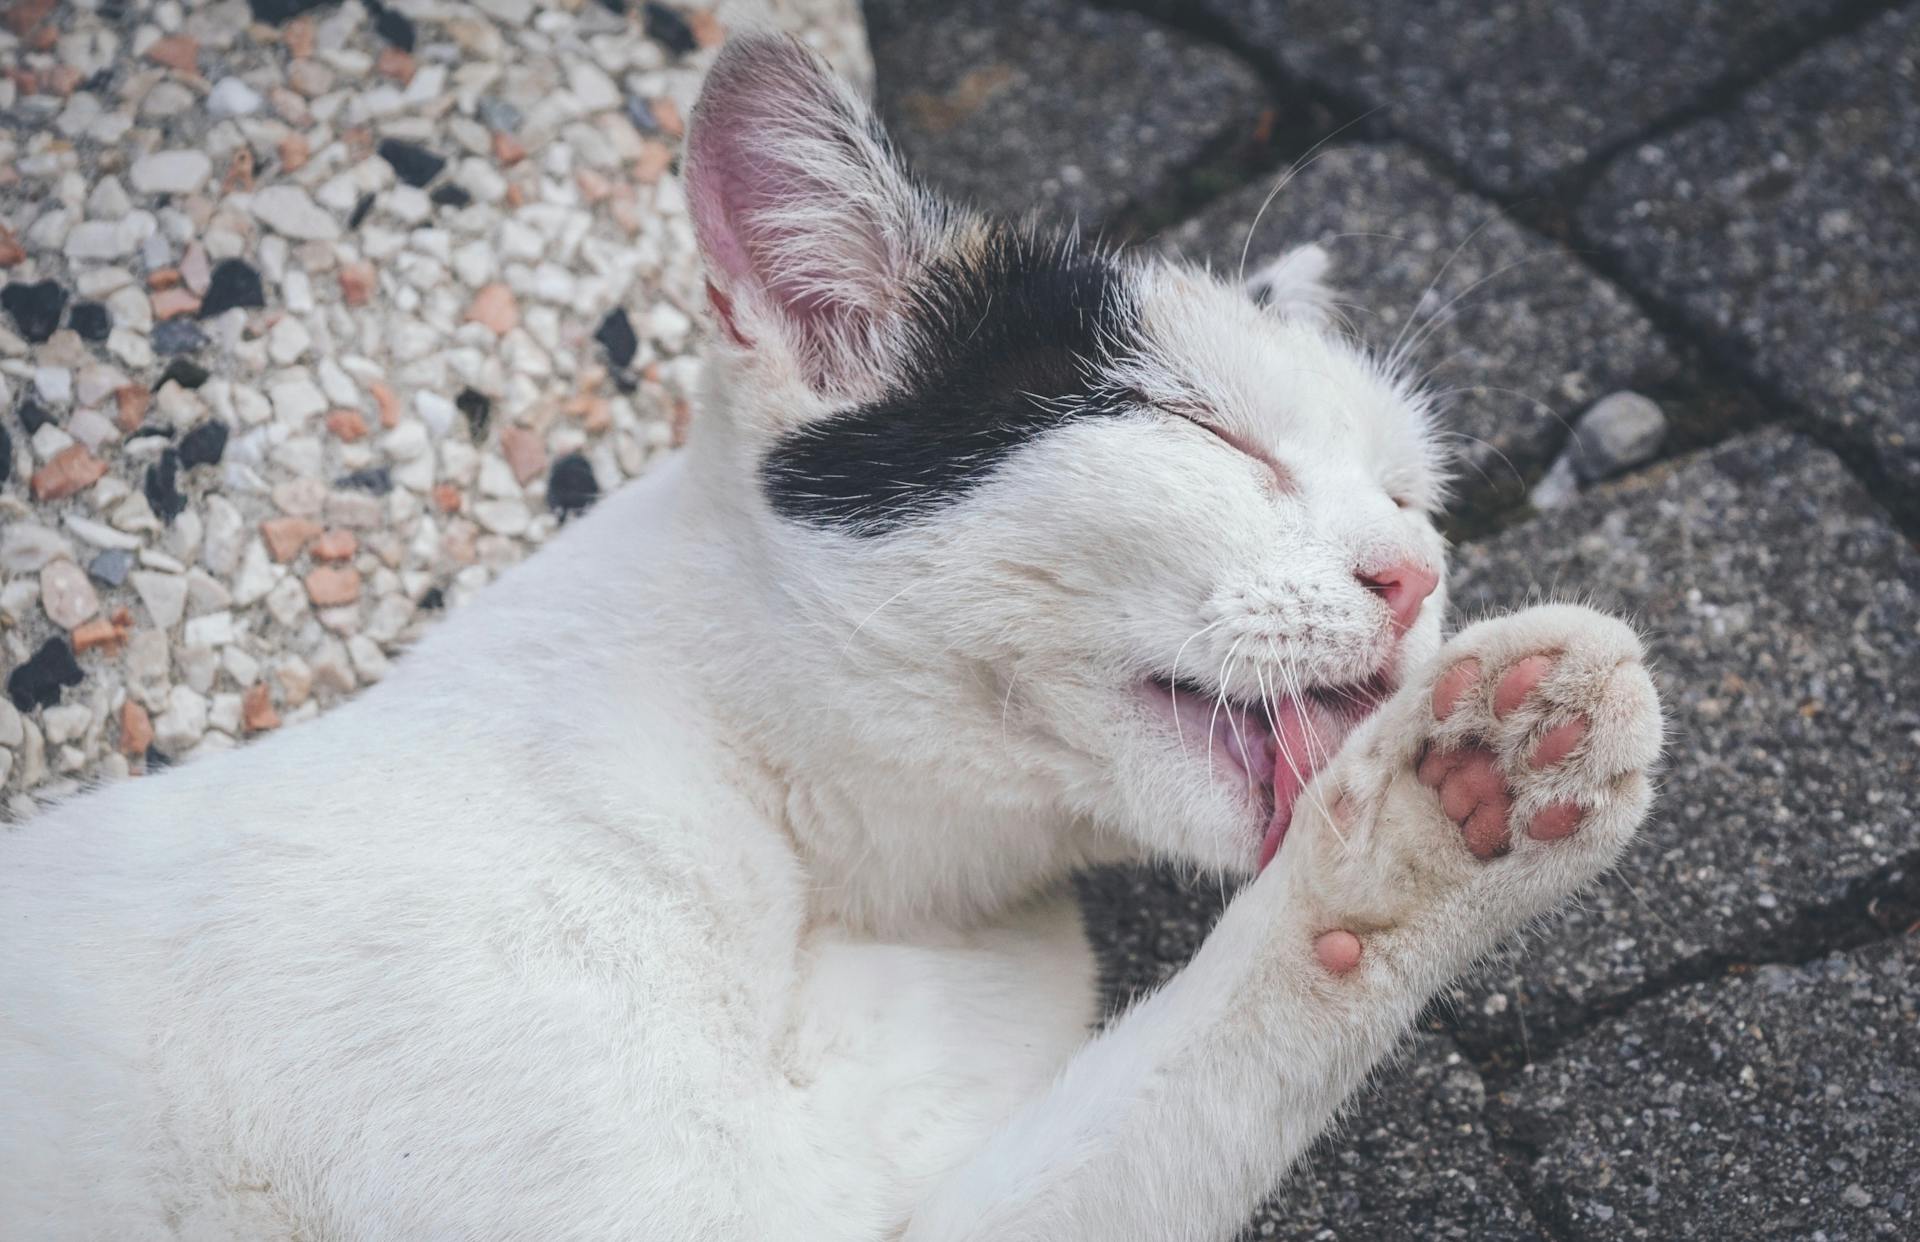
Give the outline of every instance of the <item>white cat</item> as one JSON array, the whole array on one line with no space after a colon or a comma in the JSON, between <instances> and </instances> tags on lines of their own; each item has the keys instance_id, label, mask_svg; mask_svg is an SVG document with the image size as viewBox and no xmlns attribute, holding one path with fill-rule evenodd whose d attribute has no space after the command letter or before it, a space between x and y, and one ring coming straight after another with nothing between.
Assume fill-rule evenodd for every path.
<instances>
[{"instance_id":1,"label":"white cat","mask_svg":"<svg viewBox=\"0 0 1920 1242\"><path fill-rule=\"evenodd\" d=\"M716 311L712 386L687 453L615 496L418 645L385 683L320 720L236 752L75 798L0 839L0 1233L9 1239L1213 1239L1229 1237L1445 980L1613 862L1647 808L1660 716L1631 631L1583 608L1546 607L1476 625L1441 646L1440 477L1423 397L1320 323L1315 286L1295 280L1265 309L1206 275L988 223L930 198L900 173L867 109L792 42L746 37L722 53L694 117L687 179ZM1095 1034L1094 966L1063 881L1086 863L1154 858L1257 877L1175 981Z\"/></svg>"}]
</instances>

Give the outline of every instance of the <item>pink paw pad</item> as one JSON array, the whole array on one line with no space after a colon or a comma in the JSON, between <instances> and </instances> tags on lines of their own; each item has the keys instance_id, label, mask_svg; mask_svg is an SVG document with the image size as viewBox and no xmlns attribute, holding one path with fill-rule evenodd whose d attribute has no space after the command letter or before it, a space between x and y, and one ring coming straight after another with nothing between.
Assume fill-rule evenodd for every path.
<instances>
[{"instance_id":1,"label":"pink paw pad","mask_svg":"<svg viewBox=\"0 0 1920 1242\"><path fill-rule=\"evenodd\" d=\"M1502 677L1496 688L1494 699L1494 712L1497 717L1504 717L1521 705L1552 669L1553 660L1547 655L1533 655L1516 662Z\"/></svg>"},{"instance_id":2,"label":"pink paw pad","mask_svg":"<svg viewBox=\"0 0 1920 1242\"><path fill-rule=\"evenodd\" d=\"M1577 830L1585 810L1576 804L1558 801L1543 808L1535 814L1528 828L1528 836L1536 840L1547 841L1560 840L1572 835Z\"/></svg>"},{"instance_id":3,"label":"pink paw pad","mask_svg":"<svg viewBox=\"0 0 1920 1242\"><path fill-rule=\"evenodd\" d=\"M1529 767L1538 770L1553 766L1567 757L1587 735L1589 725L1583 716L1559 725L1548 731L1536 745L1529 757Z\"/></svg>"},{"instance_id":4,"label":"pink paw pad","mask_svg":"<svg viewBox=\"0 0 1920 1242\"><path fill-rule=\"evenodd\" d=\"M1335 975L1346 975L1358 966L1362 953L1362 945L1357 936L1347 930L1336 930L1323 933L1315 939L1314 948L1316 958L1324 969Z\"/></svg>"},{"instance_id":5,"label":"pink paw pad","mask_svg":"<svg viewBox=\"0 0 1920 1242\"><path fill-rule=\"evenodd\" d=\"M1420 758L1416 775L1422 784L1434 790L1444 813L1459 827L1464 842L1475 858L1492 859L1510 851L1514 794L1489 748L1471 744L1451 749L1429 748ZM1505 717L1523 705L1554 668L1554 656L1540 653L1517 660L1495 682L1492 707L1496 718ZM1479 660L1468 658L1447 669L1435 683L1430 704L1436 720L1446 721L1480 685L1483 671ZM1528 753L1527 762L1532 770L1543 770L1566 760L1590 733L1590 723L1583 715L1556 725L1543 734ZM1584 811L1572 803L1555 803L1536 813L1526 827L1528 837L1543 841L1560 840L1577 831Z\"/></svg>"},{"instance_id":6,"label":"pink paw pad","mask_svg":"<svg viewBox=\"0 0 1920 1242\"><path fill-rule=\"evenodd\" d=\"M1434 688L1432 700L1433 715L1438 720L1446 720L1459 704L1465 694L1477 684L1480 674L1479 660L1467 659L1455 665L1440 677Z\"/></svg>"}]
</instances>

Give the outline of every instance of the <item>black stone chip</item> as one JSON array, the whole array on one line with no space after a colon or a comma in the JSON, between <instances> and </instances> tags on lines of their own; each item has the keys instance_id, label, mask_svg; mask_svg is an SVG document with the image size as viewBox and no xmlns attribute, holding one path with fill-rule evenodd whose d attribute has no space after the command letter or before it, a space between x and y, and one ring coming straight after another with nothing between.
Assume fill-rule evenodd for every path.
<instances>
[{"instance_id":1,"label":"black stone chip","mask_svg":"<svg viewBox=\"0 0 1920 1242\"><path fill-rule=\"evenodd\" d=\"M585 457L578 453L570 453L555 461L551 469L547 491L548 504L563 520L583 512L596 502L600 493L591 465Z\"/></svg>"},{"instance_id":2,"label":"black stone chip","mask_svg":"<svg viewBox=\"0 0 1920 1242\"><path fill-rule=\"evenodd\" d=\"M362 224L374 205L376 196L372 193L366 193L359 199L350 215L346 226L348 230L355 230Z\"/></svg>"},{"instance_id":3,"label":"black stone chip","mask_svg":"<svg viewBox=\"0 0 1920 1242\"><path fill-rule=\"evenodd\" d=\"M604 317L595 333L595 339L605 348L608 358L616 369L624 369L631 364L637 349L637 338L624 308L616 307Z\"/></svg>"},{"instance_id":4,"label":"black stone chip","mask_svg":"<svg viewBox=\"0 0 1920 1242\"><path fill-rule=\"evenodd\" d=\"M658 134L660 130L659 122L653 112L648 99L634 95L628 95L625 102L625 110L629 120L642 132L648 134Z\"/></svg>"},{"instance_id":5,"label":"black stone chip","mask_svg":"<svg viewBox=\"0 0 1920 1242\"><path fill-rule=\"evenodd\" d=\"M264 24L279 25L308 12L334 4L338 0L249 0L249 7L255 20Z\"/></svg>"},{"instance_id":6,"label":"black stone chip","mask_svg":"<svg viewBox=\"0 0 1920 1242\"><path fill-rule=\"evenodd\" d=\"M0 486L4 485L11 477L13 464L13 449L11 436L4 426L0 426Z\"/></svg>"},{"instance_id":7,"label":"black stone chip","mask_svg":"<svg viewBox=\"0 0 1920 1242\"><path fill-rule=\"evenodd\" d=\"M16 414L28 436L33 436L41 427L54 423L53 417L35 400L27 398L20 403L16 410Z\"/></svg>"},{"instance_id":8,"label":"black stone chip","mask_svg":"<svg viewBox=\"0 0 1920 1242\"><path fill-rule=\"evenodd\" d=\"M156 462L148 468L142 488L151 508L165 523L170 524L186 507L186 499L178 489L179 453L173 448L166 448Z\"/></svg>"},{"instance_id":9,"label":"black stone chip","mask_svg":"<svg viewBox=\"0 0 1920 1242\"><path fill-rule=\"evenodd\" d=\"M465 417L473 442L478 443L484 440L491 419L491 400L485 395L471 388L466 388L455 398L455 405Z\"/></svg>"},{"instance_id":10,"label":"black stone chip","mask_svg":"<svg viewBox=\"0 0 1920 1242\"><path fill-rule=\"evenodd\" d=\"M209 419L189 430L179 443L178 452L181 464L189 468L200 465L211 465L220 463L230 435L228 424L218 419Z\"/></svg>"},{"instance_id":11,"label":"black stone chip","mask_svg":"<svg viewBox=\"0 0 1920 1242\"><path fill-rule=\"evenodd\" d=\"M161 387L170 382L177 383L183 388L191 390L200 388L210 377L210 372L204 367L190 359L182 358L175 358L169 364L159 379L153 386L153 391L158 391Z\"/></svg>"},{"instance_id":12,"label":"black stone chip","mask_svg":"<svg viewBox=\"0 0 1920 1242\"><path fill-rule=\"evenodd\" d=\"M32 284L16 281L8 284L0 292L0 303L11 317L22 336L30 343L44 343L58 327L69 298L66 290L55 281L47 279Z\"/></svg>"},{"instance_id":13,"label":"black stone chip","mask_svg":"<svg viewBox=\"0 0 1920 1242\"><path fill-rule=\"evenodd\" d=\"M436 187L430 194L431 201L437 205L463 208L471 204L472 196L467 189L455 183L449 182Z\"/></svg>"},{"instance_id":14,"label":"black stone chip","mask_svg":"<svg viewBox=\"0 0 1920 1242\"><path fill-rule=\"evenodd\" d=\"M84 676L65 638L54 637L48 639L28 660L14 669L7 678L6 687L7 695L16 708L23 712L59 704L63 688L78 685Z\"/></svg>"},{"instance_id":15,"label":"black stone chip","mask_svg":"<svg viewBox=\"0 0 1920 1242\"><path fill-rule=\"evenodd\" d=\"M648 37L660 43L676 56L693 52L699 45L688 22L678 11L664 4L649 2L644 5L644 31Z\"/></svg>"},{"instance_id":16,"label":"black stone chip","mask_svg":"<svg viewBox=\"0 0 1920 1242\"><path fill-rule=\"evenodd\" d=\"M436 611L445 607L444 593L440 587L435 586L428 589L420 598L417 605L421 610L430 611Z\"/></svg>"},{"instance_id":17,"label":"black stone chip","mask_svg":"<svg viewBox=\"0 0 1920 1242\"><path fill-rule=\"evenodd\" d=\"M149 423L145 424L131 432L128 437L129 441L142 438L159 438L171 440L174 434L173 429L164 425Z\"/></svg>"},{"instance_id":18,"label":"black stone chip","mask_svg":"<svg viewBox=\"0 0 1920 1242\"><path fill-rule=\"evenodd\" d=\"M377 148L378 154L391 165L401 180L414 187L425 187L445 168L446 159L416 144L397 139L382 139Z\"/></svg>"},{"instance_id":19,"label":"black stone chip","mask_svg":"<svg viewBox=\"0 0 1920 1242\"><path fill-rule=\"evenodd\" d=\"M235 307L262 308L266 305L262 280L257 271L245 261L235 258L221 260L213 269L198 314L201 319L210 318Z\"/></svg>"},{"instance_id":20,"label":"black stone chip","mask_svg":"<svg viewBox=\"0 0 1920 1242\"><path fill-rule=\"evenodd\" d=\"M402 51L411 53L416 47L416 32L411 20L397 11L383 7L378 9L374 25L376 33L390 44Z\"/></svg>"},{"instance_id":21,"label":"black stone chip","mask_svg":"<svg viewBox=\"0 0 1920 1242\"><path fill-rule=\"evenodd\" d=\"M357 470L335 479L335 487L354 489L367 492L377 496L385 496L391 491L393 486L390 471L385 467L376 467Z\"/></svg>"},{"instance_id":22,"label":"black stone chip","mask_svg":"<svg viewBox=\"0 0 1920 1242\"><path fill-rule=\"evenodd\" d=\"M154 773L169 767L173 764L173 759L150 744L144 756L144 764L146 772Z\"/></svg>"},{"instance_id":23,"label":"black stone chip","mask_svg":"<svg viewBox=\"0 0 1920 1242\"><path fill-rule=\"evenodd\" d=\"M88 565L88 574L107 587L119 587L126 581L134 560L133 553L125 549L108 549L96 555Z\"/></svg>"},{"instance_id":24,"label":"black stone chip","mask_svg":"<svg viewBox=\"0 0 1920 1242\"><path fill-rule=\"evenodd\" d=\"M150 340L151 347L159 354L170 355L194 352L204 347L208 340L197 324L190 319L182 317L163 321L154 327Z\"/></svg>"},{"instance_id":25,"label":"black stone chip","mask_svg":"<svg viewBox=\"0 0 1920 1242\"><path fill-rule=\"evenodd\" d=\"M103 303L93 301L75 303L68 314L69 325L82 339L92 342L104 341L111 331L111 315Z\"/></svg>"}]
</instances>

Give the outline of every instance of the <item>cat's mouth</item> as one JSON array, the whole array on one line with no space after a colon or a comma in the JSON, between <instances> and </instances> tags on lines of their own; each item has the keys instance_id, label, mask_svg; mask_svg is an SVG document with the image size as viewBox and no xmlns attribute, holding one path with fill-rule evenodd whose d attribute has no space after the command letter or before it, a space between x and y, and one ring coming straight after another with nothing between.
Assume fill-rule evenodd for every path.
<instances>
[{"instance_id":1,"label":"cat's mouth","mask_svg":"<svg viewBox=\"0 0 1920 1242\"><path fill-rule=\"evenodd\" d=\"M1306 689L1295 695L1276 695L1260 701L1241 700L1189 681L1153 676L1142 684L1141 695L1171 720L1184 750L1217 778L1241 785L1260 810L1264 829L1256 866L1263 870L1276 854L1290 824L1296 800L1315 775L1333 756L1348 733L1382 703L1393 690L1389 676L1380 674L1355 685Z\"/></svg>"}]
</instances>

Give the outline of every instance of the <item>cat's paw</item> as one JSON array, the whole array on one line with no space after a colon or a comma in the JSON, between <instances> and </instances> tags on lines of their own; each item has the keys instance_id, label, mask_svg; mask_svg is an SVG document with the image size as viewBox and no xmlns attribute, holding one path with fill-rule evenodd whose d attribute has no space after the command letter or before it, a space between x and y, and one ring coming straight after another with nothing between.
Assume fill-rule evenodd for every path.
<instances>
[{"instance_id":1,"label":"cat's paw","mask_svg":"<svg viewBox=\"0 0 1920 1242\"><path fill-rule=\"evenodd\" d=\"M1342 975L1364 962L1370 939L1394 953L1426 959L1422 972L1452 973L1514 926L1554 906L1616 862L1647 810L1662 729L1657 698L1632 630L1585 607L1547 606L1477 624L1449 641L1425 676L1407 683L1325 773L1291 860L1281 858L1322 911L1314 946L1323 967Z\"/></svg>"},{"instance_id":2,"label":"cat's paw","mask_svg":"<svg viewBox=\"0 0 1920 1242\"><path fill-rule=\"evenodd\" d=\"M1326 250L1317 244L1307 244L1283 253L1249 274L1245 282L1246 292L1256 303L1283 317L1307 318L1317 322L1327 318L1334 297L1326 278L1333 262Z\"/></svg>"},{"instance_id":3,"label":"cat's paw","mask_svg":"<svg viewBox=\"0 0 1920 1242\"><path fill-rule=\"evenodd\" d=\"M1657 699L1633 633L1622 623L1585 609L1549 607L1477 625L1448 644L1433 676L1413 770L1458 831L1460 843L1478 860L1505 857L1523 842L1552 843L1586 832L1590 850L1609 855L1622 848L1646 810L1649 768L1658 754L1661 729Z\"/></svg>"}]
</instances>

